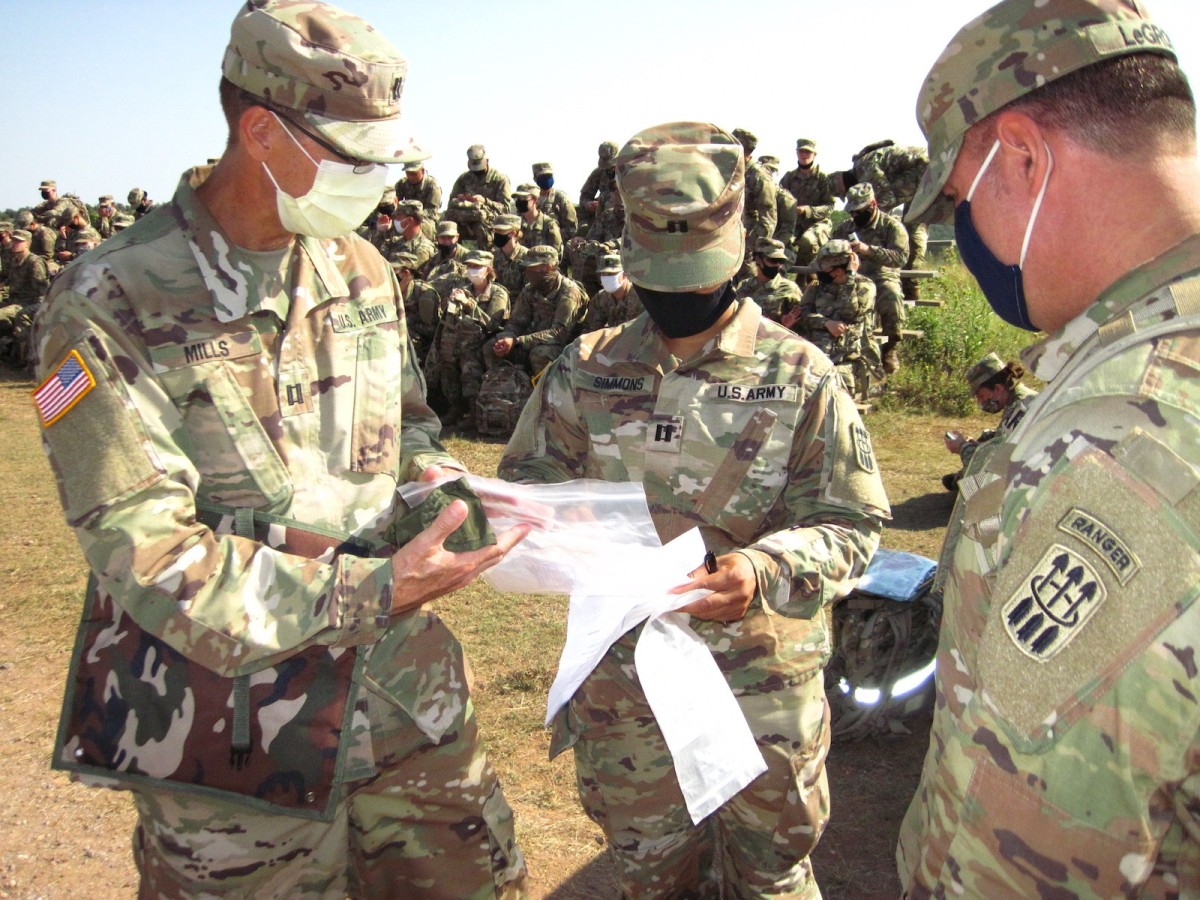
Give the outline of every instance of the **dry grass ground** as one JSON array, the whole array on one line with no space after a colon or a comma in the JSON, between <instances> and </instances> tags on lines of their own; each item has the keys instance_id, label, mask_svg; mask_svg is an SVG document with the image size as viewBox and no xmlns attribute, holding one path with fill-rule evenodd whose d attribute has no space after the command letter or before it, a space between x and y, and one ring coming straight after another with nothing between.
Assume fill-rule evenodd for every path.
<instances>
[{"instance_id":1,"label":"dry grass ground","mask_svg":"<svg viewBox=\"0 0 1200 900\"><path fill-rule=\"evenodd\" d=\"M83 789L47 768L85 572L76 542L62 521L56 491L38 441L25 380L0 371L0 472L0 573L5 587L0 597L0 845L0 898L133 897L136 881L128 849L133 815L125 794ZM438 602L437 607L464 642L474 668L476 697L483 730L517 816L519 837L529 862L535 897L609 897L615 895L603 861L600 832L578 811L570 754L547 761L548 735L541 726L547 689L555 668L565 626L565 598L500 595L481 584ZM922 728L915 735L835 747L830 763L835 818L818 850L817 867L826 898L896 895L892 858L896 826L916 782L925 741ZM867 417L897 517L884 539L886 546L936 556L951 501L937 479L954 461L941 447L940 433L954 426L975 434L986 424L981 418L954 419L889 413ZM502 445L451 437L448 446L477 472L492 474Z\"/></svg>"}]
</instances>

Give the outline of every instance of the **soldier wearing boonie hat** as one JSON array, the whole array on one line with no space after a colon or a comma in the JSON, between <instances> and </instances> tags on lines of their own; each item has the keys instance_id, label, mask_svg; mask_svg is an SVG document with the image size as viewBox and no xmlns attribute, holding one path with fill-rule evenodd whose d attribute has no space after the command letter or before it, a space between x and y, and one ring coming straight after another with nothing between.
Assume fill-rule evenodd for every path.
<instances>
[{"instance_id":1,"label":"soldier wearing boonie hat","mask_svg":"<svg viewBox=\"0 0 1200 900\"><path fill-rule=\"evenodd\" d=\"M930 163L907 216L914 221L953 221L960 255L997 315L1015 326L1046 333L1020 357L1046 387L1020 423L978 468L974 458L961 483L963 527L943 549L944 599L930 756L901 830L897 856L901 890L909 896L1181 896L1195 893L1200 862L1195 785L1200 779L1195 725L1200 714L1191 636L1200 633L1200 609L1194 601L1200 576L1200 431L1195 384L1200 365L1200 207L1194 96L1177 62L1169 30L1151 19L1140 0L1004 0L960 28L928 73L917 99L917 119L928 141Z\"/></svg>"},{"instance_id":2,"label":"soldier wearing boonie hat","mask_svg":"<svg viewBox=\"0 0 1200 900\"><path fill-rule=\"evenodd\" d=\"M617 175L627 214L620 258L649 314L581 337L544 371L498 466L501 477L516 481L563 481L579 478L642 482L661 539L666 540L697 524L714 560L711 574L698 558L689 585L716 592L684 608L725 675L766 763L766 771L699 823L693 826L667 748L634 667L638 627L614 644L554 721L552 754L573 746L583 808L604 830L623 894L715 895L719 882L730 895L817 895L808 855L825 827L827 797L823 761L829 738L822 675L829 638L823 607L848 591L876 546L887 503L865 429L829 362L806 341L765 318L755 302L734 300L729 283L743 261L743 150L729 132L708 123L677 122L646 129L627 141L617 158ZM829 461L825 466L801 463L813 453Z\"/></svg>"},{"instance_id":3,"label":"soldier wearing boonie hat","mask_svg":"<svg viewBox=\"0 0 1200 900\"><path fill-rule=\"evenodd\" d=\"M395 485L462 466L444 450L408 340L397 280L378 252L352 231L381 200L390 163L420 156L399 114L407 62L376 28L349 12L312 0L243 1L232 23L219 92L230 134L217 164L187 170L164 208L62 271L39 318L36 409L65 510L95 571L80 629L54 764L88 780L132 790L138 818L134 849L142 896L512 896L522 893L525 870L506 801L480 742L461 647L427 605L503 557L525 529L495 536L493 544L442 551L469 512L461 502L449 503L422 534L397 551L388 536L403 512Z\"/></svg>"}]
</instances>

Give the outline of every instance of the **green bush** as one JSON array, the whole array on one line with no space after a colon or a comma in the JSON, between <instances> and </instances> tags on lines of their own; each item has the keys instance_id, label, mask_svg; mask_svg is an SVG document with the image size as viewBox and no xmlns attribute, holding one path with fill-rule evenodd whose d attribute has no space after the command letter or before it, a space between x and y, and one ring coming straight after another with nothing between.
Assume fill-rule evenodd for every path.
<instances>
[{"instance_id":1,"label":"green bush","mask_svg":"<svg viewBox=\"0 0 1200 900\"><path fill-rule=\"evenodd\" d=\"M917 307L908 311L906 328L924 331L923 337L910 339L901 345L901 370L889 378L888 389L878 400L879 408L949 415L966 415L974 410L973 395L964 379L965 370L991 351L1006 360L1018 359L1019 351L1035 339L1032 334L1006 324L994 314L973 278L962 265L956 253L952 250L939 263L939 277L922 283L922 297L944 301L942 307Z\"/></svg>"}]
</instances>

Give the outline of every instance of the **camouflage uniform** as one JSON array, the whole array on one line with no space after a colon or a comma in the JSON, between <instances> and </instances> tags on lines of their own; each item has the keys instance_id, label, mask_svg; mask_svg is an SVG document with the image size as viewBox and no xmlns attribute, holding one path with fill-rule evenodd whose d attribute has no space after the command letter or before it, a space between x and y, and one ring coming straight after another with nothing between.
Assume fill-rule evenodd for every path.
<instances>
[{"instance_id":1,"label":"camouflage uniform","mask_svg":"<svg viewBox=\"0 0 1200 900\"><path fill-rule=\"evenodd\" d=\"M845 284L821 283L810 285L805 291L799 305L799 317L795 328L796 332L818 347L838 366L860 354L864 331L872 327L874 322L875 288L869 278L849 272ZM830 320L845 323L848 327L841 337L834 337L824 325Z\"/></svg>"},{"instance_id":2,"label":"camouflage uniform","mask_svg":"<svg viewBox=\"0 0 1200 900\"><path fill-rule=\"evenodd\" d=\"M61 196L54 199L45 200L32 208L31 213L40 222L54 227L64 216L68 216L75 209L73 204L66 196ZM43 181L40 186L41 191L56 189L56 181Z\"/></svg>"},{"instance_id":3,"label":"camouflage uniform","mask_svg":"<svg viewBox=\"0 0 1200 900\"><path fill-rule=\"evenodd\" d=\"M471 415L485 369L483 350L484 343L498 333L507 322L509 315L509 295L501 285L491 282L482 293L476 293L470 288L455 292L449 297L434 340L438 359L438 374L441 391L451 410L450 416Z\"/></svg>"},{"instance_id":4,"label":"camouflage uniform","mask_svg":"<svg viewBox=\"0 0 1200 900\"><path fill-rule=\"evenodd\" d=\"M512 297L518 295L525 284L524 270L520 262L529 251L523 244L514 240L509 248L512 252L511 256L502 249L493 246L494 263L493 268L497 283L501 284ZM510 233L520 227L520 218L514 215L507 215L497 219L494 227L499 234L501 228Z\"/></svg>"},{"instance_id":5,"label":"camouflage uniform","mask_svg":"<svg viewBox=\"0 0 1200 900\"><path fill-rule=\"evenodd\" d=\"M409 254L400 254L392 265L402 264L414 272L414 277L406 288L401 284L401 297L410 338L413 342L417 366L423 365L432 344L439 320L441 301L440 296L431 284L416 277L416 258Z\"/></svg>"},{"instance_id":6,"label":"camouflage uniform","mask_svg":"<svg viewBox=\"0 0 1200 900\"><path fill-rule=\"evenodd\" d=\"M606 141L599 144L597 165L588 175L581 189L577 209L579 220L578 233L586 234L595 217L594 212L589 208L593 200L603 204L606 195L611 190L610 185L615 172L614 163L618 148L614 142Z\"/></svg>"},{"instance_id":7,"label":"camouflage uniform","mask_svg":"<svg viewBox=\"0 0 1200 900\"><path fill-rule=\"evenodd\" d=\"M602 288L590 299L581 331L588 332L619 325L631 320L643 312L644 308L635 287L626 279L624 296L619 299L607 289ZM620 254L610 254L603 258L597 270L598 276L619 274L622 270Z\"/></svg>"},{"instance_id":8,"label":"camouflage uniform","mask_svg":"<svg viewBox=\"0 0 1200 900\"><path fill-rule=\"evenodd\" d=\"M51 274L57 271L58 265L55 259L55 250L59 235L57 229L46 226L35 221L29 228L31 236L30 249L31 253L44 259L50 264Z\"/></svg>"},{"instance_id":9,"label":"camouflage uniform","mask_svg":"<svg viewBox=\"0 0 1200 900\"><path fill-rule=\"evenodd\" d=\"M799 303L801 299L801 292L796 283L788 279L781 272L764 281L756 274L748 276L734 288L739 299L750 299L758 304L767 318L778 322L784 314Z\"/></svg>"},{"instance_id":10,"label":"camouflage uniform","mask_svg":"<svg viewBox=\"0 0 1200 900\"><path fill-rule=\"evenodd\" d=\"M693 359L674 360L649 316L585 336L570 346L541 379L500 462L499 475L511 481L556 482L580 478L641 482L663 542L699 525L706 547L719 554L738 550L753 562L760 589L744 619L728 624L692 618L691 627L709 644L763 752L769 769L697 828L691 825L666 748L633 670L638 627L614 644L555 722L552 755L574 745L579 793L587 813L605 828L626 896L681 897L685 886L710 897L711 828L717 827L750 868L736 871L738 896L818 896L807 855L819 838L829 815L824 761L830 735L820 670L830 656L830 603L847 592L875 549L887 503L866 432L827 361L789 331L765 319L753 301L740 301L734 320ZM672 424L682 429L682 440L662 440Z\"/></svg>"},{"instance_id":11,"label":"camouflage uniform","mask_svg":"<svg viewBox=\"0 0 1200 900\"><path fill-rule=\"evenodd\" d=\"M565 345L575 337L586 312L587 296L581 286L558 271L555 286L540 289L529 283L521 291L512 306L511 319L496 338L508 337L514 340L514 347L505 358L517 364L523 364L530 375L536 374L561 353ZM489 368L496 363L491 341L485 355Z\"/></svg>"},{"instance_id":12,"label":"camouflage uniform","mask_svg":"<svg viewBox=\"0 0 1200 900\"><path fill-rule=\"evenodd\" d=\"M880 329L888 340L885 355L894 354L901 340L900 332L906 317L899 276L899 268L905 261L908 251L907 237L903 225L896 219L877 208L868 225L856 225L852 218L845 220L833 231L833 237L849 240L851 234L857 233L859 240L868 246L868 250L860 256L860 273L872 279L876 288L876 311Z\"/></svg>"},{"instance_id":13,"label":"camouflage uniform","mask_svg":"<svg viewBox=\"0 0 1200 900\"><path fill-rule=\"evenodd\" d=\"M542 188L539 184L536 199L537 208L557 223L562 242L568 242L574 237L578 230L577 212L575 206L563 191L556 187ZM553 176L553 170L549 163L535 163L532 168L535 180L541 175Z\"/></svg>"},{"instance_id":14,"label":"camouflage uniform","mask_svg":"<svg viewBox=\"0 0 1200 900\"><path fill-rule=\"evenodd\" d=\"M808 265L813 259L819 247L829 239L832 231L831 215L835 199L829 176L822 171L816 162L807 170L797 167L784 175L779 185L796 199L797 213L794 235L797 265Z\"/></svg>"},{"instance_id":15,"label":"camouflage uniform","mask_svg":"<svg viewBox=\"0 0 1200 900\"><path fill-rule=\"evenodd\" d=\"M514 192L514 200L531 200L534 216L532 220L528 219L524 213L518 213L521 220L520 228L522 233L520 243L529 248L541 245L552 246L561 255L563 247L563 238L555 220L538 209L537 201L538 189L533 185L521 185Z\"/></svg>"},{"instance_id":16,"label":"camouflage uniform","mask_svg":"<svg viewBox=\"0 0 1200 900\"><path fill-rule=\"evenodd\" d=\"M27 250L20 259L10 259L11 267L8 271L7 296L0 300L0 357L18 367L24 366L28 361L29 335L34 316L49 286L50 278L45 260ZM29 234L22 231L20 235Z\"/></svg>"},{"instance_id":17,"label":"camouflage uniform","mask_svg":"<svg viewBox=\"0 0 1200 900\"><path fill-rule=\"evenodd\" d=\"M853 159L853 172L858 181L871 184L881 208L888 211L911 202L929 162L927 151L920 147L899 147L890 141L859 152ZM909 240L909 252L902 268L907 269L921 268L924 263L927 240L927 226L923 223L903 223ZM902 279L903 297L909 301L918 298L917 280Z\"/></svg>"},{"instance_id":18,"label":"camouflage uniform","mask_svg":"<svg viewBox=\"0 0 1200 900\"><path fill-rule=\"evenodd\" d=\"M101 782L130 786L140 815L133 848L145 895L509 897L520 889L524 867L513 837L511 815L479 740L461 646L427 605L393 615L394 577L386 533L398 513L396 487L434 465L456 465L437 442L438 427L412 359L395 278L374 249L353 234L329 240L300 236L274 254L248 253L233 243L195 193L208 169L186 172L172 200L68 269L56 282L37 325L43 437L68 522L75 528L96 583L80 630L101 626L98 643L80 649L81 662L101 651L115 662L102 699L87 715L109 714L123 733L90 735L66 716L55 756L59 765L88 767L84 740L118 740ZM357 110L397 116L403 59L362 20L312 2L244 6L235 20L223 71L238 87L260 92L286 75L294 93L278 100L339 115ZM334 761L328 822L265 809L250 796L202 791L218 773L205 768L166 782L187 742L237 746L238 711L196 736L190 713L201 706L192 678L246 680L257 697L253 753L213 768L231 769L275 754L274 739ZM320 557L275 549L276 528L236 537L197 518L200 502L235 506L240 529L247 510L362 539L381 550L367 557L339 549ZM364 94L310 97L294 69L310 65L321 80L346 57L327 46L331 32L349 51L367 45L359 60ZM261 693L260 674L281 691L309 651L354 665L292 704ZM306 729L310 706L349 692L343 727ZM53 387L69 376L83 381L71 407L55 407ZM162 719L140 718L137 706L153 697ZM370 54L392 51L376 64Z\"/></svg>"},{"instance_id":19,"label":"camouflage uniform","mask_svg":"<svg viewBox=\"0 0 1200 900\"><path fill-rule=\"evenodd\" d=\"M432 241L435 234L435 228L441 208L442 191L436 179L425 170L421 181L415 184L410 184L405 177L396 182L395 189L398 201L415 200L421 202L423 213L422 230L426 238Z\"/></svg>"},{"instance_id":20,"label":"camouflage uniform","mask_svg":"<svg viewBox=\"0 0 1200 900\"><path fill-rule=\"evenodd\" d=\"M96 229L102 241L108 238L114 233L113 224L113 218L116 214L114 199L112 195L104 195L99 198L97 213L97 222ZM103 212L106 207L111 210L110 215L104 215Z\"/></svg>"},{"instance_id":21,"label":"camouflage uniform","mask_svg":"<svg viewBox=\"0 0 1200 900\"><path fill-rule=\"evenodd\" d=\"M1200 759L1197 755L1200 683L1194 650L1200 642L1200 451L1196 376L1200 369L1200 234L1190 234L1115 278L1081 312L1021 354L1026 367L1048 385L1020 423L960 485L966 513L947 578L936 674L937 695L930 745L918 791L901 827L897 858L900 882L908 897L1193 897L1200 880ZM944 221L951 204L940 195L968 128L1046 82L1129 52L1174 55L1165 31L1140 17L1140 3L1040 3L1018 0L986 10L959 33L928 75L918 106L930 145L931 170L913 203L913 215ZM1120 262L1128 243L1118 237L1080 248L1077 262L1056 274L1061 280L1108 251ZM1160 150L1119 155L1142 186ZM1104 188L1106 166L1088 166L1080 176L1080 188ZM1103 202L1125 208L1120 184ZM1168 189L1159 176L1149 202ZM1177 167L1176 152L1161 151Z\"/></svg>"},{"instance_id":22,"label":"camouflage uniform","mask_svg":"<svg viewBox=\"0 0 1200 900\"><path fill-rule=\"evenodd\" d=\"M486 248L491 240L491 223L496 216L510 211L511 184L507 176L490 167L482 171L466 170L453 183L444 218L456 221L462 228L464 240L472 240L481 248ZM477 208L473 203L456 199L460 194L477 195L483 198L482 208Z\"/></svg>"}]
</instances>

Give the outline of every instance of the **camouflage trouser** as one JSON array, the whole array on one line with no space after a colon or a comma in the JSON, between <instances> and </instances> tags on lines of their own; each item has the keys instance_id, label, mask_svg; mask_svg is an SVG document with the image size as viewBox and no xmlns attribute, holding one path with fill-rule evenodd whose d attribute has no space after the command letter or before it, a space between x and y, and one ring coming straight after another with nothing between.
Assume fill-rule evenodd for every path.
<instances>
[{"instance_id":1,"label":"camouflage trouser","mask_svg":"<svg viewBox=\"0 0 1200 900\"><path fill-rule=\"evenodd\" d=\"M31 349L30 343L33 319L39 304L30 304L8 303L0 306L0 359L19 367L23 366L29 361Z\"/></svg>"},{"instance_id":2,"label":"camouflage trouser","mask_svg":"<svg viewBox=\"0 0 1200 900\"><path fill-rule=\"evenodd\" d=\"M909 241L909 252L904 269L918 269L924 266L927 243L927 226L923 223L914 225L910 223L904 223ZM916 279L904 278L902 282L904 300L914 301L919 298L919 283Z\"/></svg>"},{"instance_id":3,"label":"camouflage trouser","mask_svg":"<svg viewBox=\"0 0 1200 900\"><path fill-rule=\"evenodd\" d=\"M775 692L742 696L737 699L769 769L697 826L692 824L677 782L670 753L641 691L626 678L605 669L618 667L606 657L569 704L568 722L577 739L574 750L578 790L585 812L604 830L623 894L635 898L717 897L724 883L726 896L820 898L809 857L828 821L829 807L825 762L830 740L829 712L820 671L804 683ZM608 720L611 724L587 727L583 723Z\"/></svg>"},{"instance_id":4,"label":"camouflage trouser","mask_svg":"<svg viewBox=\"0 0 1200 900\"><path fill-rule=\"evenodd\" d=\"M367 692L371 715L374 739L378 714L387 718L386 736L374 740L376 759L389 762L375 778L350 783L331 823L257 813L242 806L179 792L135 790L138 821L133 838L134 857L141 876L140 897L340 898L524 898L525 864L514 838L512 814L480 742L473 707L470 702L439 744L432 743L410 722L395 722L403 713Z\"/></svg>"},{"instance_id":5,"label":"camouflage trouser","mask_svg":"<svg viewBox=\"0 0 1200 900\"><path fill-rule=\"evenodd\" d=\"M819 248L831 238L832 226L829 221L819 221L796 236L795 242L796 254L796 265L808 266L812 263Z\"/></svg>"},{"instance_id":6,"label":"camouflage trouser","mask_svg":"<svg viewBox=\"0 0 1200 900\"><path fill-rule=\"evenodd\" d=\"M876 297L875 306L879 329L886 340L886 345L883 349L884 358L895 355L901 340L900 332L906 320L906 311L899 279L893 274L889 276L871 276L876 288Z\"/></svg>"}]
</instances>

